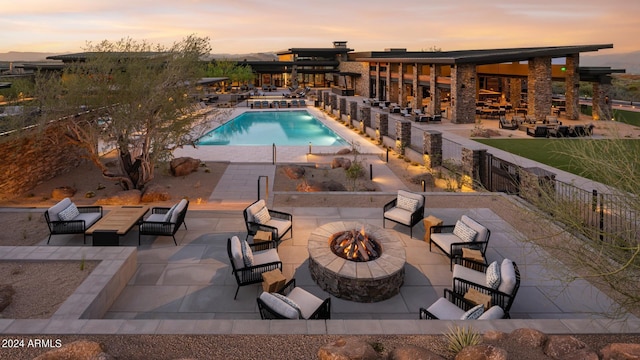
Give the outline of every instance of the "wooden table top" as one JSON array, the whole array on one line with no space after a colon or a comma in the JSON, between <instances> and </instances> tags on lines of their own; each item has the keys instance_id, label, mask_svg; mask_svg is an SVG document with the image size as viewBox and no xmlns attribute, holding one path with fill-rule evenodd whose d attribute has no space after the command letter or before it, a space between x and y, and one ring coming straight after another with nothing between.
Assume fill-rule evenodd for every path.
<instances>
[{"instance_id":1,"label":"wooden table top","mask_svg":"<svg viewBox=\"0 0 640 360\"><path fill-rule=\"evenodd\" d=\"M111 210L103 217L86 231L85 233L89 235L97 230L110 231L115 231L119 235L125 235L149 210L149 206L122 206L122 207Z\"/></svg>"}]
</instances>

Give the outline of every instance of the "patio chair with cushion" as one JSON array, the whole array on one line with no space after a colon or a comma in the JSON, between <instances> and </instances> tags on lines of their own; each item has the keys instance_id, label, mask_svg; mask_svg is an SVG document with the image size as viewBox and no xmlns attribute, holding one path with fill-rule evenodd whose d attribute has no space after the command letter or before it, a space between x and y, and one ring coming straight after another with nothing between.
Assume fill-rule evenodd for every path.
<instances>
[{"instance_id":1,"label":"patio chair with cushion","mask_svg":"<svg viewBox=\"0 0 640 360\"><path fill-rule=\"evenodd\" d=\"M263 282L262 273L277 269L282 270L282 263L277 252L277 248L273 247L273 242L263 242L256 244L248 244L246 240L241 240L236 236L231 237L227 240L227 252L232 267L232 271L237 283L237 288L234 296L234 300L236 299L240 286L244 286Z\"/></svg>"},{"instance_id":2,"label":"patio chair with cushion","mask_svg":"<svg viewBox=\"0 0 640 360\"><path fill-rule=\"evenodd\" d=\"M410 227L410 236L412 237L412 227L422 220L424 216L424 211L425 199L424 195L401 190L399 190L396 198L384 205L383 212L383 227L385 227L385 221L388 220Z\"/></svg>"},{"instance_id":3,"label":"patio chair with cushion","mask_svg":"<svg viewBox=\"0 0 640 360\"><path fill-rule=\"evenodd\" d=\"M453 292L449 289L444 289L444 297L440 298L426 309L421 307L419 310L419 315L420 319L435 320L486 320L509 318L509 314L503 310L500 306L495 305L486 310L482 304L477 305L467 300L462 296Z\"/></svg>"},{"instance_id":4,"label":"patio chair with cushion","mask_svg":"<svg viewBox=\"0 0 640 360\"><path fill-rule=\"evenodd\" d=\"M526 132L527 135L535 137L546 137L547 135L547 130L548 130L546 125L531 125L527 127Z\"/></svg>"},{"instance_id":5,"label":"patio chair with cushion","mask_svg":"<svg viewBox=\"0 0 640 360\"><path fill-rule=\"evenodd\" d=\"M491 297L491 304L500 306L505 312L509 312L519 288L520 284L520 274L519 269L516 263L508 259L505 259L500 262L495 261L488 265L474 262L473 269L463 265L456 263L453 270L453 279L452 284L454 292L462 296L467 293L470 289L474 289ZM471 260L464 260L468 262Z\"/></svg>"},{"instance_id":6,"label":"patio chair with cushion","mask_svg":"<svg viewBox=\"0 0 640 360\"><path fill-rule=\"evenodd\" d=\"M141 243L141 235L171 236L177 247L177 244L175 234L183 224L186 231L187 229L186 223L184 221L188 207L190 201L183 199L171 207L155 207L151 209L151 215L139 223L139 246Z\"/></svg>"},{"instance_id":7,"label":"patio chair with cushion","mask_svg":"<svg viewBox=\"0 0 640 360\"><path fill-rule=\"evenodd\" d=\"M453 259L456 257L462 257L462 249L467 248L481 251L482 256L486 258L486 251L490 236L490 230L469 217L464 214L454 225L432 226L429 241L430 252L433 244L450 258L450 270L453 266Z\"/></svg>"},{"instance_id":8,"label":"patio chair with cushion","mask_svg":"<svg viewBox=\"0 0 640 360\"><path fill-rule=\"evenodd\" d=\"M102 216L103 212L101 206L76 206L69 198L65 198L44 212L44 216L50 233L47 242L48 245L53 234L84 234L83 243L86 243L86 238L85 231L99 220Z\"/></svg>"},{"instance_id":9,"label":"patio chair with cushion","mask_svg":"<svg viewBox=\"0 0 640 360\"><path fill-rule=\"evenodd\" d=\"M253 203L243 210L243 214L247 231L247 236L253 236L260 230L272 233L272 239L276 246L280 243L287 232L290 232L290 236L292 237L292 216L291 214L274 210L268 209L265 201L262 199Z\"/></svg>"},{"instance_id":10,"label":"patio chair with cushion","mask_svg":"<svg viewBox=\"0 0 640 360\"><path fill-rule=\"evenodd\" d=\"M257 299L258 306L260 313L262 319L303 319L307 320L318 319L330 319L331 298L322 299L295 285L295 279L292 279L277 293L262 292Z\"/></svg>"},{"instance_id":11,"label":"patio chair with cushion","mask_svg":"<svg viewBox=\"0 0 640 360\"><path fill-rule=\"evenodd\" d=\"M518 128L518 124L515 121L511 120L512 121L507 120L505 116L500 116L499 119L499 128L503 129L514 130Z\"/></svg>"}]
</instances>

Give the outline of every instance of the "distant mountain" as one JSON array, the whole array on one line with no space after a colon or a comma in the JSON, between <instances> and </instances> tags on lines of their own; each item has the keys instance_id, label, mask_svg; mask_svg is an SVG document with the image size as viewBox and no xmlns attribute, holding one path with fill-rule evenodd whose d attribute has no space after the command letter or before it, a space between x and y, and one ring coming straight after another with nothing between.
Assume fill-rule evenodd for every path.
<instances>
[{"instance_id":1,"label":"distant mountain","mask_svg":"<svg viewBox=\"0 0 640 360\"><path fill-rule=\"evenodd\" d=\"M588 55L586 54L580 56L580 66L607 66L616 69L625 69L627 74L640 74L640 51L626 53L616 54Z\"/></svg>"},{"instance_id":2,"label":"distant mountain","mask_svg":"<svg viewBox=\"0 0 640 360\"><path fill-rule=\"evenodd\" d=\"M65 54L67 53L55 53L33 52L21 52L11 51L4 53L0 53L0 61L17 62L30 62L45 61L48 56L52 56ZM255 61L270 61L277 60L277 55L274 53L249 53L247 54L210 54L206 59L224 59L240 61L244 60Z\"/></svg>"},{"instance_id":3,"label":"distant mountain","mask_svg":"<svg viewBox=\"0 0 640 360\"><path fill-rule=\"evenodd\" d=\"M55 53L33 52L21 52L12 51L4 53L0 53L0 61L21 62L30 62L45 61L47 56L61 55L61 53Z\"/></svg>"},{"instance_id":4,"label":"distant mountain","mask_svg":"<svg viewBox=\"0 0 640 360\"><path fill-rule=\"evenodd\" d=\"M209 59L223 59L239 61L245 60L252 61L271 61L279 59L275 53L260 53L236 54L211 54Z\"/></svg>"}]
</instances>

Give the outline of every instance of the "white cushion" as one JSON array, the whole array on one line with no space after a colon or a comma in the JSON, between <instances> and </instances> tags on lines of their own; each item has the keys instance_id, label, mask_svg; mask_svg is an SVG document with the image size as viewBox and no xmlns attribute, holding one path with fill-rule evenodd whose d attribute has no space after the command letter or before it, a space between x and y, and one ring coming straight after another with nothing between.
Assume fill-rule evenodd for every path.
<instances>
[{"instance_id":1,"label":"white cushion","mask_svg":"<svg viewBox=\"0 0 640 360\"><path fill-rule=\"evenodd\" d=\"M88 228L95 223L101 218L101 213L97 212L91 212L89 213L81 213L73 220L84 220L85 222L85 227Z\"/></svg>"},{"instance_id":2,"label":"white cushion","mask_svg":"<svg viewBox=\"0 0 640 360\"><path fill-rule=\"evenodd\" d=\"M145 221L152 222L165 222L165 215L167 214L150 214L145 220Z\"/></svg>"},{"instance_id":3,"label":"white cushion","mask_svg":"<svg viewBox=\"0 0 640 360\"><path fill-rule=\"evenodd\" d=\"M452 278L456 278L463 279L470 282L483 286L487 286L486 281L486 274L480 271L474 270L461 265L455 264L453 270Z\"/></svg>"},{"instance_id":4,"label":"white cushion","mask_svg":"<svg viewBox=\"0 0 640 360\"><path fill-rule=\"evenodd\" d=\"M253 253L251 248L248 244L246 240L241 240L241 250L243 261L245 267L249 267L253 266L254 256L253 258Z\"/></svg>"},{"instance_id":5,"label":"white cushion","mask_svg":"<svg viewBox=\"0 0 640 360\"><path fill-rule=\"evenodd\" d=\"M480 304L475 306L463 314L460 318L462 320L474 320L479 318L484 312L484 304Z\"/></svg>"},{"instance_id":6,"label":"white cushion","mask_svg":"<svg viewBox=\"0 0 640 360\"><path fill-rule=\"evenodd\" d=\"M500 306L494 305L483 313L478 319L481 320L487 320L500 319L504 318L505 313L504 312L504 311Z\"/></svg>"},{"instance_id":7,"label":"white cushion","mask_svg":"<svg viewBox=\"0 0 640 360\"><path fill-rule=\"evenodd\" d=\"M180 214L185 208L187 205L187 201L186 199L182 199L177 205L173 212L171 216L170 222L172 223L176 223Z\"/></svg>"},{"instance_id":8,"label":"white cushion","mask_svg":"<svg viewBox=\"0 0 640 360\"><path fill-rule=\"evenodd\" d=\"M413 199L418 201L418 205L416 209L420 207L424 206L423 200L423 196L421 194L417 194L412 192L402 190L398 190L398 197L402 196L408 198Z\"/></svg>"},{"instance_id":9,"label":"white cushion","mask_svg":"<svg viewBox=\"0 0 640 360\"><path fill-rule=\"evenodd\" d=\"M293 308L297 311L299 315L298 318L302 318L302 315L300 307L295 301L288 297L278 293L274 292L270 294L272 294L273 295Z\"/></svg>"},{"instance_id":10,"label":"white cushion","mask_svg":"<svg viewBox=\"0 0 640 360\"><path fill-rule=\"evenodd\" d=\"M293 319L299 319L299 312L291 306L278 298L272 294L267 292L261 292L260 299L275 312L280 315L286 318Z\"/></svg>"},{"instance_id":11,"label":"white cushion","mask_svg":"<svg viewBox=\"0 0 640 360\"><path fill-rule=\"evenodd\" d=\"M465 312L460 308L446 299L447 298L440 298L430 306L427 310L432 314L439 319L444 320L457 320L461 318Z\"/></svg>"},{"instance_id":12,"label":"white cushion","mask_svg":"<svg viewBox=\"0 0 640 360\"><path fill-rule=\"evenodd\" d=\"M288 299L289 298L299 305L302 317L305 319L309 319L309 317L323 304L323 300L303 289L296 286L288 295Z\"/></svg>"},{"instance_id":13,"label":"white cushion","mask_svg":"<svg viewBox=\"0 0 640 360\"><path fill-rule=\"evenodd\" d=\"M171 222L171 219L172 215L175 211L175 210L179 203L176 203L165 213L163 217L162 222Z\"/></svg>"},{"instance_id":14,"label":"white cushion","mask_svg":"<svg viewBox=\"0 0 640 360\"><path fill-rule=\"evenodd\" d=\"M236 269L240 269L245 267L243 258L242 254L241 245L240 239L236 236L231 237L231 250L232 260Z\"/></svg>"},{"instance_id":15,"label":"white cushion","mask_svg":"<svg viewBox=\"0 0 640 360\"><path fill-rule=\"evenodd\" d=\"M463 222L458 220L454 228L453 233L464 242L474 242L478 233Z\"/></svg>"},{"instance_id":16,"label":"white cushion","mask_svg":"<svg viewBox=\"0 0 640 360\"><path fill-rule=\"evenodd\" d=\"M487 228L465 215L463 215L460 220L464 223L469 227L477 232L477 237L476 235L475 241L487 241L489 233Z\"/></svg>"},{"instance_id":17,"label":"white cushion","mask_svg":"<svg viewBox=\"0 0 640 360\"><path fill-rule=\"evenodd\" d=\"M51 207L47 210L49 215L50 221L59 221L58 213L62 211L72 204L71 200L68 198L64 198L64 199L58 202L58 203Z\"/></svg>"},{"instance_id":18,"label":"white cushion","mask_svg":"<svg viewBox=\"0 0 640 360\"><path fill-rule=\"evenodd\" d=\"M269 263L281 261L278 255L277 249L267 249L269 250L257 251L253 252L253 262L254 266L257 265L261 265Z\"/></svg>"},{"instance_id":19,"label":"white cushion","mask_svg":"<svg viewBox=\"0 0 640 360\"><path fill-rule=\"evenodd\" d=\"M497 261L493 261L487 268L486 273L486 282L487 286L493 289L497 289L501 281L501 265Z\"/></svg>"},{"instance_id":20,"label":"white cushion","mask_svg":"<svg viewBox=\"0 0 640 360\"><path fill-rule=\"evenodd\" d=\"M259 223L260 224L266 224L271 220L271 216L270 215L267 207L264 207L258 211L254 216L255 222Z\"/></svg>"},{"instance_id":21,"label":"white cushion","mask_svg":"<svg viewBox=\"0 0 640 360\"><path fill-rule=\"evenodd\" d=\"M501 266L501 281L498 290L504 293L508 294L512 294L516 284L516 276L512 261L508 259L503 259Z\"/></svg>"},{"instance_id":22,"label":"white cushion","mask_svg":"<svg viewBox=\"0 0 640 360\"><path fill-rule=\"evenodd\" d=\"M247 221L251 222L255 221L254 217L256 213L266 206L266 205L265 201L261 199L250 206L245 210L247 213Z\"/></svg>"},{"instance_id":23,"label":"white cushion","mask_svg":"<svg viewBox=\"0 0 640 360\"><path fill-rule=\"evenodd\" d=\"M432 233L430 236L432 241L440 247L449 255L451 248L451 243L460 243L461 239L456 236L455 234L451 233Z\"/></svg>"},{"instance_id":24,"label":"white cushion","mask_svg":"<svg viewBox=\"0 0 640 360\"><path fill-rule=\"evenodd\" d=\"M75 219L80 213L78 209L75 204L71 203L69 206L60 212L58 214L59 219L63 221L69 221Z\"/></svg>"},{"instance_id":25,"label":"white cushion","mask_svg":"<svg viewBox=\"0 0 640 360\"><path fill-rule=\"evenodd\" d=\"M291 226L291 221L283 219L277 218L271 218L270 220L266 225L274 227L278 230L278 236L282 236Z\"/></svg>"},{"instance_id":26,"label":"white cushion","mask_svg":"<svg viewBox=\"0 0 640 360\"><path fill-rule=\"evenodd\" d=\"M398 208L399 207L394 207L384 213L384 218L393 220L402 224L409 225L411 222L411 215L412 213L404 209Z\"/></svg>"},{"instance_id":27,"label":"white cushion","mask_svg":"<svg viewBox=\"0 0 640 360\"><path fill-rule=\"evenodd\" d=\"M418 200L403 196L404 195L398 195L397 198L396 205L398 208L406 210L412 213L417 209L418 205Z\"/></svg>"}]
</instances>

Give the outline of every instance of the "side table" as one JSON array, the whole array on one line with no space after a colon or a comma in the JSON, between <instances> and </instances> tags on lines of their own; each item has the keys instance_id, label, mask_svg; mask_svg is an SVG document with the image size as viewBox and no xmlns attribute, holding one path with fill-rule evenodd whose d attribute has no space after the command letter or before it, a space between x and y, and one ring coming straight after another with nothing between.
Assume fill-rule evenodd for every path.
<instances>
[{"instance_id":1,"label":"side table","mask_svg":"<svg viewBox=\"0 0 640 360\"><path fill-rule=\"evenodd\" d=\"M267 231L258 230L254 236L253 237L253 242L254 244L264 242L270 242L272 239L272 233Z\"/></svg>"},{"instance_id":2,"label":"side table","mask_svg":"<svg viewBox=\"0 0 640 360\"><path fill-rule=\"evenodd\" d=\"M262 273L263 282L262 284L264 292L276 292L283 288L286 283L286 279L278 268L270 271Z\"/></svg>"},{"instance_id":3,"label":"side table","mask_svg":"<svg viewBox=\"0 0 640 360\"><path fill-rule=\"evenodd\" d=\"M436 217L432 215L429 215L423 219L423 222L425 229L424 241L428 242L430 239L431 227L438 226L442 226L443 224L443 220Z\"/></svg>"}]
</instances>

